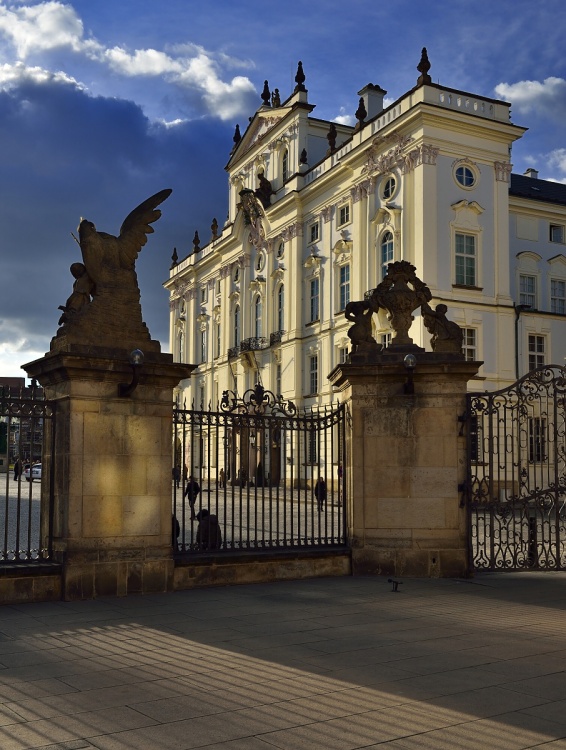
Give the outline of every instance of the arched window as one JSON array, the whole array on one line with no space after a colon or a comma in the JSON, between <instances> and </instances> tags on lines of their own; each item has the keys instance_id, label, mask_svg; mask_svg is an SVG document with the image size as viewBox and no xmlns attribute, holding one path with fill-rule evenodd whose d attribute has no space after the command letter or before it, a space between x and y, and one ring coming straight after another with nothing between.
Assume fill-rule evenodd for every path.
<instances>
[{"instance_id":1,"label":"arched window","mask_svg":"<svg viewBox=\"0 0 566 750\"><path fill-rule=\"evenodd\" d=\"M281 284L278 289L277 296L277 331L284 331L284 286L285 285Z\"/></svg>"},{"instance_id":2,"label":"arched window","mask_svg":"<svg viewBox=\"0 0 566 750\"><path fill-rule=\"evenodd\" d=\"M254 335L257 339L262 336L262 302L261 298L258 294L255 299L254 306Z\"/></svg>"},{"instance_id":3,"label":"arched window","mask_svg":"<svg viewBox=\"0 0 566 750\"><path fill-rule=\"evenodd\" d=\"M289 162L289 154L287 149L285 149L282 156L282 178L283 182L286 182L289 176L289 172L288 168Z\"/></svg>"},{"instance_id":4,"label":"arched window","mask_svg":"<svg viewBox=\"0 0 566 750\"><path fill-rule=\"evenodd\" d=\"M393 262L394 256L393 234L389 231L386 231L381 238L380 247L381 271L381 280L383 280L387 273L389 263Z\"/></svg>"},{"instance_id":5,"label":"arched window","mask_svg":"<svg viewBox=\"0 0 566 750\"><path fill-rule=\"evenodd\" d=\"M234 310L234 318L233 320L234 326L233 330L234 334L234 346L239 346L240 342L240 308L238 304Z\"/></svg>"}]
</instances>

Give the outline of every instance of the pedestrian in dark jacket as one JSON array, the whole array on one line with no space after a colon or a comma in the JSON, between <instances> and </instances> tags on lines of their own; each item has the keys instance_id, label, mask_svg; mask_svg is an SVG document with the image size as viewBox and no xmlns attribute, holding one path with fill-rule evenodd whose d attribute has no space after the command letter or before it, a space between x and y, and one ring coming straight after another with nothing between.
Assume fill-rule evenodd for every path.
<instances>
[{"instance_id":1,"label":"pedestrian in dark jacket","mask_svg":"<svg viewBox=\"0 0 566 750\"><path fill-rule=\"evenodd\" d=\"M196 541L200 548L204 550L220 549L222 545L222 538L219 523L216 515L210 514L208 509L205 508L200 510L197 515L198 525L196 537Z\"/></svg>"},{"instance_id":2,"label":"pedestrian in dark jacket","mask_svg":"<svg viewBox=\"0 0 566 750\"><path fill-rule=\"evenodd\" d=\"M188 479L184 492L184 496L188 499L191 510L191 520L194 520L196 517L194 511L194 506L199 493L200 493L200 486L191 474Z\"/></svg>"},{"instance_id":3,"label":"pedestrian in dark jacket","mask_svg":"<svg viewBox=\"0 0 566 750\"><path fill-rule=\"evenodd\" d=\"M318 504L318 508L319 512L325 509L326 502L327 496L326 484L324 478L319 476L314 489L314 494Z\"/></svg>"}]
</instances>

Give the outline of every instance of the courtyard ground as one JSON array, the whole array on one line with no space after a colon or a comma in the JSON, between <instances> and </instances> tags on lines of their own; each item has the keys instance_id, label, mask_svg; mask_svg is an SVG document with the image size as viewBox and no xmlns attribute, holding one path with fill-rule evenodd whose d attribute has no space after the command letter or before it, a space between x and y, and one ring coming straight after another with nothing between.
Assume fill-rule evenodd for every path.
<instances>
[{"instance_id":1,"label":"courtyard ground","mask_svg":"<svg viewBox=\"0 0 566 750\"><path fill-rule=\"evenodd\" d=\"M394 748L398 750L500 750L526 748L566 750L566 573L484 574L471 581L403 579L396 594L386 578L341 578L215 588L163 595L0 607L0 749L9 750L28 748L122 750L229 750Z\"/></svg>"}]
</instances>

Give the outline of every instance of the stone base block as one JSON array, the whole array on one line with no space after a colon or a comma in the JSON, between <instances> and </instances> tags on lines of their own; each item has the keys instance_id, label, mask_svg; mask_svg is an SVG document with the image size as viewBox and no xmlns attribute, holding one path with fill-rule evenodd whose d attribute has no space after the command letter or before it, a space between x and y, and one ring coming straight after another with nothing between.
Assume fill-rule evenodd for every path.
<instances>
[{"instance_id":1,"label":"stone base block","mask_svg":"<svg viewBox=\"0 0 566 750\"><path fill-rule=\"evenodd\" d=\"M94 562L69 562L64 569L62 598L67 601L96 598L102 596L123 596L134 594L164 593L173 589L174 563L172 559L132 559Z\"/></svg>"},{"instance_id":2,"label":"stone base block","mask_svg":"<svg viewBox=\"0 0 566 750\"><path fill-rule=\"evenodd\" d=\"M13 570L8 573L0 576L0 604L11 604L60 601L62 596L61 573L55 573L51 574L25 573L17 570Z\"/></svg>"},{"instance_id":3,"label":"stone base block","mask_svg":"<svg viewBox=\"0 0 566 750\"><path fill-rule=\"evenodd\" d=\"M366 546L352 550L352 575L386 575L420 577L466 578L470 576L466 551L461 549L425 550L378 548Z\"/></svg>"},{"instance_id":4,"label":"stone base block","mask_svg":"<svg viewBox=\"0 0 566 750\"><path fill-rule=\"evenodd\" d=\"M270 582L286 580L298 580L307 578L347 576L352 575L350 553L346 551L339 554L319 554L315 556L301 555L251 556L247 558L229 558L218 556L212 559L195 560L177 565L174 574L174 589L178 591L202 587Z\"/></svg>"}]
</instances>

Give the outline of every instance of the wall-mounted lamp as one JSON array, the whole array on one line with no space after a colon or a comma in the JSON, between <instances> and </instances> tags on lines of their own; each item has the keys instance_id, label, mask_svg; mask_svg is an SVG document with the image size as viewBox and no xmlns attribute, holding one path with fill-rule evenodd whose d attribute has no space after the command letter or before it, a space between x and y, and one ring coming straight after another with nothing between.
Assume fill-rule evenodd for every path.
<instances>
[{"instance_id":1,"label":"wall-mounted lamp","mask_svg":"<svg viewBox=\"0 0 566 750\"><path fill-rule=\"evenodd\" d=\"M144 353L139 349L134 349L129 356L129 362L132 368L132 381L128 384L122 383L118 385L118 396L122 398L129 397L137 387L139 382L139 371L144 361Z\"/></svg>"},{"instance_id":2,"label":"wall-mounted lamp","mask_svg":"<svg viewBox=\"0 0 566 750\"><path fill-rule=\"evenodd\" d=\"M404 393L410 395L414 394L414 387L413 374L417 364L417 360L414 354L407 354L404 358L403 363L407 371L407 380L404 385Z\"/></svg>"}]
</instances>

